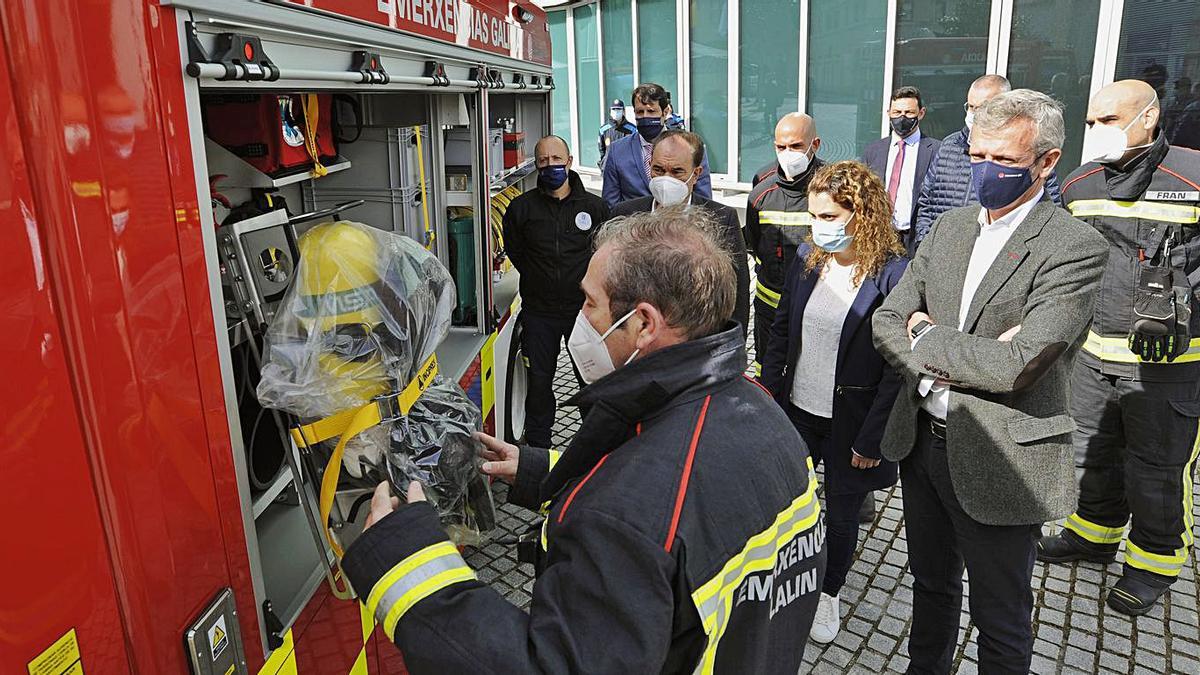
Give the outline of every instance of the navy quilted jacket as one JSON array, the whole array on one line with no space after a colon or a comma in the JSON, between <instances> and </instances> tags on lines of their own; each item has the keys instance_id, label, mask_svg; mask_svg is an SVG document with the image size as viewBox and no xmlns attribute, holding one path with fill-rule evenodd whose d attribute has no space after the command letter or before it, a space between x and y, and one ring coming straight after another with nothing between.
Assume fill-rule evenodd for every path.
<instances>
[{"instance_id":1,"label":"navy quilted jacket","mask_svg":"<svg viewBox=\"0 0 1200 675\"><path fill-rule=\"evenodd\" d=\"M931 162L918 199L917 214L915 224L917 243L923 239L938 216L946 211L978 201L971 187L971 174L968 150L969 142L968 130L964 128L947 136ZM1046 191L1056 205L1062 206L1062 199L1056 174L1052 173L1046 182Z\"/></svg>"}]
</instances>

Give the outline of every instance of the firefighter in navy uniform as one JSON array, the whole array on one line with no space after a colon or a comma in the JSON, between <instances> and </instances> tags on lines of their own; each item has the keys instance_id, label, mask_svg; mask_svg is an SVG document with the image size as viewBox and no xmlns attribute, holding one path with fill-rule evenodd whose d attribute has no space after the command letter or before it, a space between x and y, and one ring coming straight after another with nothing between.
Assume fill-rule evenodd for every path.
<instances>
[{"instance_id":1,"label":"firefighter in navy uniform","mask_svg":"<svg viewBox=\"0 0 1200 675\"><path fill-rule=\"evenodd\" d=\"M409 490L409 504L399 507L383 486L375 493L367 528L349 549L342 563L355 590L401 650L412 673L794 673L804 668L802 659L824 572L825 553L813 469L801 438L767 392L743 376L744 344L740 327L726 320L732 311L734 274L716 228L701 211L668 207L611 221L598 233L597 249L583 283L587 299L569 346L588 386L576 401L592 406L570 446L556 458L546 450L511 446L485 436L484 472L514 482L509 500L548 512L541 536L546 552L528 614L478 580L445 535L417 487Z\"/></svg>"},{"instance_id":2,"label":"firefighter in navy uniform","mask_svg":"<svg viewBox=\"0 0 1200 675\"><path fill-rule=\"evenodd\" d=\"M774 143L777 156L776 171L758 182L748 197L744 233L748 251L754 256L756 280L754 305L755 327L754 333L755 345L754 369L756 376L761 374L761 354L765 354L786 273L799 245L805 242L811 230L811 217L808 211L808 182L824 162L815 157L820 145L815 122L810 116L800 113L789 113L780 119L774 131Z\"/></svg>"},{"instance_id":3,"label":"firefighter in navy uniform","mask_svg":"<svg viewBox=\"0 0 1200 675\"><path fill-rule=\"evenodd\" d=\"M1200 175L1200 152L1170 146L1158 129L1160 109L1154 90L1142 81L1125 80L1100 89L1089 105L1084 156L1098 158L1077 169L1063 186L1063 201L1074 216L1095 226L1110 242L1110 256L1097 300L1094 321L1075 365L1072 386L1072 414L1079 426L1075 438L1081 485L1078 506L1059 534L1039 540L1038 559L1051 563L1079 560L1112 561L1132 516L1126 547L1124 573L1106 597L1109 607L1132 616L1147 613L1182 571L1192 544L1192 485L1200 427Z\"/></svg>"},{"instance_id":4,"label":"firefighter in navy uniform","mask_svg":"<svg viewBox=\"0 0 1200 675\"><path fill-rule=\"evenodd\" d=\"M626 118L626 107L622 100L616 98L610 107L609 120L600 128L598 142L599 155L598 166L602 166L609 146L614 142L637 132L637 127Z\"/></svg>"}]
</instances>

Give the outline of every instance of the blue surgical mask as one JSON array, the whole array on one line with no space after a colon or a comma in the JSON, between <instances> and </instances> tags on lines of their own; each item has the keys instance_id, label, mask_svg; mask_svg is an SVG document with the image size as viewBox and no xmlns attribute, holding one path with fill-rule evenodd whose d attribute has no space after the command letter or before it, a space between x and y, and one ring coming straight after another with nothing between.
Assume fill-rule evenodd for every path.
<instances>
[{"instance_id":1,"label":"blue surgical mask","mask_svg":"<svg viewBox=\"0 0 1200 675\"><path fill-rule=\"evenodd\" d=\"M661 132L663 128L663 122L661 118L655 117L641 117L637 118L638 133L648 142L652 142Z\"/></svg>"},{"instance_id":2,"label":"blue surgical mask","mask_svg":"<svg viewBox=\"0 0 1200 675\"><path fill-rule=\"evenodd\" d=\"M854 236L846 232L846 228L855 215L851 214L846 220L832 222L813 219L812 234L813 243L818 247L830 253L842 252L849 248L853 241Z\"/></svg>"},{"instance_id":3,"label":"blue surgical mask","mask_svg":"<svg viewBox=\"0 0 1200 675\"><path fill-rule=\"evenodd\" d=\"M552 191L557 189L565 183L568 177L568 168L564 165L549 165L539 169L538 185L544 189Z\"/></svg>"},{"instance_id":4,"label":"blue surgical mask","mask_svg":"<svg viewBox=\"0 0 1200 675\"><path fill-rule=\"evenodd\" d=\"M1034 184L1033 167L1012 167L985 160L971 163L972 184L981 205L988 209L999 209L1007 206L1018 200ZM1033 163L1037 166L1037 158Z\"/></svg>"}]
</instances>

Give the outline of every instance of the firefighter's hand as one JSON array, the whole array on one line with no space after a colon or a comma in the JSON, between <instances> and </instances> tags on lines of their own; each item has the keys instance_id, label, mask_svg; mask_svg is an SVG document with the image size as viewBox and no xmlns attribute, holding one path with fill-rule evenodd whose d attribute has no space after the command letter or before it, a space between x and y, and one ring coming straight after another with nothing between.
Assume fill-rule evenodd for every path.
<instances>
[{"instance_id":1,"label":"firefighter's hand","mask_svg":"<svg viewBox=\"0 0 1200 675\"><path fill-rule=\"evenodd\" d=\"M881 463L880 459L869 458L861 455L852 449L851 466L854 468L864 470L873 468L877 466Z\"/></svg>"},{"instance_id":2,"label":"firefighter's hand","mask_svg":"<svg viewBox=\"0 0 1200 675\"><path fill-rule=\"evenodd\" d=\"M375 490L370 505L370 510L367 518L364 524L364 532L380 520L392 512L399 506L400 502L399 498L391 495L388 482L384 481L379 484Z\"/></svg>"},{"instance_id":3,"label":"firefighter's hand","mask_svg":"<svg viewBox=\"0 0 1200 675\"><path fill-rule=\"evenodd\" d=\"M388 481L383 481L377 487L373 495L370 506L370 511L364 525L363 531L365 531L391 513L400 505L400 498L391 495ZM409 483L407 494L407 502L410 503L426 501L422 486L418 481L414 480Z\"/></svg>"},{"instance_id":4,"label":"firefighter's hand","mask_svg":"<svg viewBox=\"0 0 1200 675\"><path fill-rule=\"evenodd\" d=\"M1021 329L1021 325L1018 325L1011 328L1006 331L997 338L998 341L1005 342L1009 342L1019 333Z\"/></svg>"},{"instance_id":5,"label":"firefighter's hand","mask_svg":"<svg viewBox=\"0 0 1200 675\"><path fill-rule=\"evenodd\" d=\"M474 437L484 445L483 449L479 452L481 458L485 460L481 467L481 471L488 476L498 478L510 483L515 479L517 473L520 450L517 446L507 443L489 435L477 432Z\"/></svg>"},{"instance_id":6,"label":"firefighter's hand","mask_svg":"<svg viewBox=\"0 0 1200 675\"><path fill-rule=\"evenodd\" d=\"M1181 343L1174 334L1158 335L1147 335L1139 333L1132 333L1129 339L1129 348L1143 361L1153 362L1172 361L1183 351L1178 349Z\"/></svg>"}]
</instances>

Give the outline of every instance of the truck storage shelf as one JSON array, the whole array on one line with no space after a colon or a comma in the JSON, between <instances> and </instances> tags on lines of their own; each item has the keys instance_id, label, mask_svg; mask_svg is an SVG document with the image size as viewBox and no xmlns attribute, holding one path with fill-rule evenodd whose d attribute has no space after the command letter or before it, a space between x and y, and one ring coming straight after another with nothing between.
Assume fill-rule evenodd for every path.
<instances>
[{"instance_id":1,"label":"truck storage shelf","mask_svg":"<svg viewBox=\"0 0 1200 675\"><path fill-rule=\"evenodd\" d=\"M263 492L255 496L252 503L252 510L253 518L258 519L266 510L293 482L293 474L290 466L285 464L279 474L271 485Z\"/></svg>"},{"instance_id":2,"label":"truck storage shelf","mask_svg":"<svg viewBox=\"0 0 1200 675\"><path fill-rule=\"evenodd\" d=\"M495 192L503 190L515 184L536 171L535 158L529 158L518 165L504 172L493 178L490 184L490 191Z\"/></svg>"},{"instance_id":3,"label":"truck storage shelf","mask_svg":"<svg viewBox=\"0 0 1200 675\"><path fill-rule=\"evenodd\" d=\"M474 207L474 193L470 191L456 191L446 190L447 206L454 207L465 207L469 208Z\"/></svg>"},{"instance_id":4,"label":"truck storage shelf","mask_svg":"<svg viewBox=\"0 0 1200 675\"><path fill-rule=\"evenodd\" d=\"M205 150L207 155L209 171L225 173L227 177L222 183L227 186L249 188L278 188L318 177L311 170L297 173L278 178L274 178L260 171L219 144L205 137ZM351 167L351 161L340 156L334 162L324 165L328 173L335 173Z\"/></svg>"}]
</instances>

